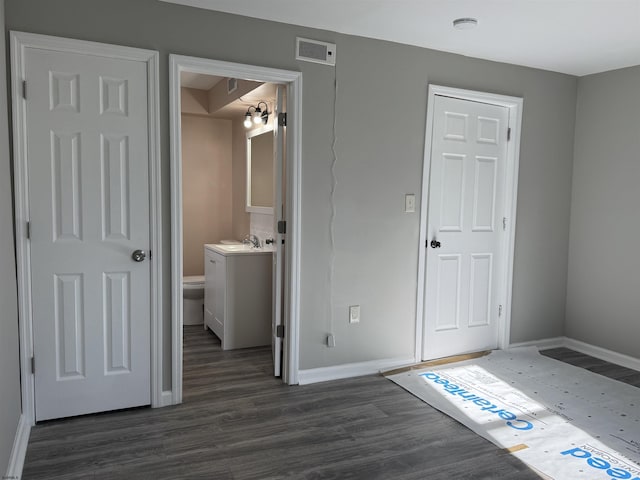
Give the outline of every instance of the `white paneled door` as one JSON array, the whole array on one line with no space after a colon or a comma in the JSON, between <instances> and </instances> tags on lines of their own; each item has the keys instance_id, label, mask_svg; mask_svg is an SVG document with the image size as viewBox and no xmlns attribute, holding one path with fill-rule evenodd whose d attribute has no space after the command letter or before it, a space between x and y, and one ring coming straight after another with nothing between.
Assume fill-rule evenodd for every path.
<instances>
[{"instance_id":1,"label":"white paneled door","mask_svg":"<svg viewBox=\"0 0 640 480\"><path fill-rule=\"evenodd\" d=\"M285 234L279 232L279 221L283 221L285 217L285 200L283 186L287 183L284 176L285 168L285 157L286 131L285 126L279 124L278 115L285 112L285 86L278 84L276 92L276 104L275 108L276 118L273 131L274 137L274 221L275 249L273 255L272 286L272 352L275 376L282 376L284 314L283 310L284 292L283 286L284 280L284 264L285 246L284 242Z\"/></svg>"},{"instance_id":2,"label":"white paneled door","mask_svg":"<svg viewBox=\"0 0 640 480\"><path fill-rule=\"evenodd\" d=\"M505 107L436 95L433 108L434 114L431 144L431 167L429 189L424 319L424 358L430 359L470 352L496 348L498 343L498 320L502 310L498 300L501 253L503 246L503 203L507 146L508 111Z\"/></svg>"},{"instance_id":3,"label":"white paneled door","mask_svg":"<svg viewBox=\"0 0 640 480\"><path fill-rule=\"evenodd\" d=\"M150 404L150 266L148 249L150 244L149 155L147 66L145 62L34 48L25 51L26 103L26 154L28 170L33 339L35 374L36 421Z\"/></svg>"}]
</instances>

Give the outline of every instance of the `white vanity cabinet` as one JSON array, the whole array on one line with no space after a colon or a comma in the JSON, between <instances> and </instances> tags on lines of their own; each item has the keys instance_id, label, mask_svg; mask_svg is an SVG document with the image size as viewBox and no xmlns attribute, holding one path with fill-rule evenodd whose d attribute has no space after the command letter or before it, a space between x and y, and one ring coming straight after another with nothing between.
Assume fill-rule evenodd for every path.
<instances>
[{"instance_id":1,"label":"white vanity cabinet","mask_svg":"<svg viewBox=\"0 0 640 480\"><path fill-rule=\"evenodd\" d=\"M221 341L223 350L269 345L271 341L272 291L272 251L253 250L213 244L205 246L205 328L209 328Z\"/></svg>"}]
</instances>

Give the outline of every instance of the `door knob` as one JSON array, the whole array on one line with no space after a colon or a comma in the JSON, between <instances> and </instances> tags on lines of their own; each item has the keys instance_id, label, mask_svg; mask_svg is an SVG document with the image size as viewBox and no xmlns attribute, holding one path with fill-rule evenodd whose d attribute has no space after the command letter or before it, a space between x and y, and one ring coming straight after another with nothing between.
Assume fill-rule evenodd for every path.
<instances>
[{"instance_id":1,"label":"door knob","mask_svg":"<svg viewBox=\"0 0 640 480\"><path fill-rule=\"evenodd\" d=\"M434 239L430 242L430 246L433 248L440 248L442 243Z\"/></svg>"},{"instance_id":2,"label":"door knob","mask_svg":"<svg viewBox=\"0 0 640 480\"><path fill-rule=\"evenodd\" d=\"M146 252L143 250L135 250L132 254L132 259L136 262L143 262L146 257Z\"/></svg>"},{"instance_id":3,"label":"door knob","mask_svg":"<svg viewBox=\"0 0 640 480\"><path fill-rule=\"evenodd\" d=\"M274 244L274 239L266 239L265 242L267 245L272 244Z\"/></svg>"}]
</instances>

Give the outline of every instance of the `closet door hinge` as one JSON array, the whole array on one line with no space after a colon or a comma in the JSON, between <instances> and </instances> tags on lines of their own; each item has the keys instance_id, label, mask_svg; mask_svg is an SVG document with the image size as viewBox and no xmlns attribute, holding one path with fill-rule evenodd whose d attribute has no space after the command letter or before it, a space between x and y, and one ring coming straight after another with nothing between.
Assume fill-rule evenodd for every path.
<instances>
[{"instance_id":1,"label":"closet door hinge","mask_svg":"<svg viewBox=\"0 0 640 480\"><path fill-rule=\"evenodd\" d=\"M279 338L284 338L285 330L284 325L278 325L276 329L276 337Z\"/></svg>"},{"instance_id":2,"label":"closet door hinge","mask_svg":"<svg viewBox=\"0 0 640 480\"><path fill-rule=\"evenodd\" d=\"M30 221L27 221L26 224L26 238L29 239L31 238L31 234Z\"/></svg>"},{"instance_id":3,"label":"closet door hinge","mask_svg":"<svg viewBox=\"0 0 640 480\"><path fill-rule=\"evenodd\" d=\"M503 307L504 306L500 305L499 306L498 316L501 317L502 315Z\"/></svg>"},{"instance_id":4,"label":"closet door hinge","mask_svg":"<svg viewBox=\"0 0 640 480\"><path fill-rule=\"evenodd\" d=\"M33 355L30 360L31 366L31 373L34 374L35 374L35 358Z\"/></svg>"},{"instance_id":5,"label":"closet door hinge","mask_svg":"<svg viewBox=\"0 0 640 480\"><path fill-rule=\"evenodd\" d=\"M509 127L507 131L507 141L510 141L511 137L511 128Z\"/></svg>"},{"instance_id":6,"label":"closet door hinge","mask_svg":"<svg viewBox=\"0 0 640 480\"><path fill-rule=\"evenodd\" d=\"M278 113L278 125L281 126L287 126L287 113L285 112L280 112L282 113Z\"/></svg>"},{"instance_id":7,"label":"closet door hinge","mask_svg":"<svg viewBox=\"0 0 640 480\"><path fill-rule=\"evenodd\" d=\"M277 232L280 234L286 234L286 221L285 221L282 220L277 222Z\"/></svg>"},{"instance_id":8,"label":"closet door hinge","mask_svg":"<svg viewBox=\"0 0 640 480\"><path fill-rule=\"evenodd\" d=\"M26 80L23 80L22 83L22 95L25 100L27 99L27 84Z\"/></svg>"}]
</instances>

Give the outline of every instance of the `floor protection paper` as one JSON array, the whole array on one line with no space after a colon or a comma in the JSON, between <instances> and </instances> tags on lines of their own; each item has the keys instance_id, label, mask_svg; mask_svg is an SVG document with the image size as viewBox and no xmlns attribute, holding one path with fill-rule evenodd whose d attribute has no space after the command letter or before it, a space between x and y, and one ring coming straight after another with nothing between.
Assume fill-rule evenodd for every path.
<instances>
[{"instance_id":1,"label":"floor protection paper","mask_svg":"<svg viewBox=\"0 0 640 480\"><path fill-rule=\"evenodd\" d=\"M478 434L510 452L544 477L559 480L612 480L619 479L640 480L640 389L543 356L533 347L494 352L481 358L387 375L388 378L427 403L457 420Z\"/></svg>"}]
</instances>

